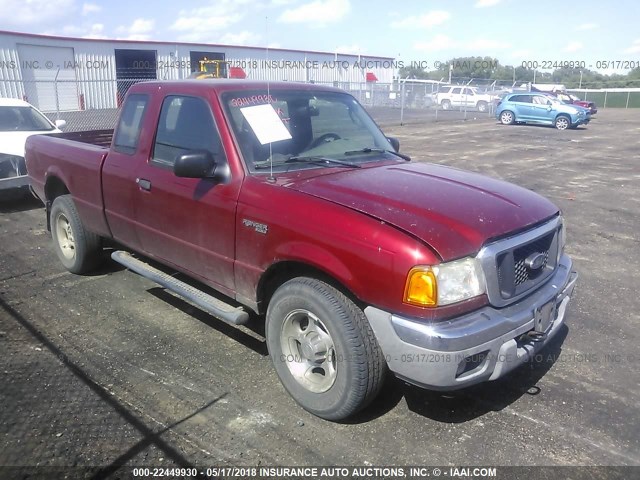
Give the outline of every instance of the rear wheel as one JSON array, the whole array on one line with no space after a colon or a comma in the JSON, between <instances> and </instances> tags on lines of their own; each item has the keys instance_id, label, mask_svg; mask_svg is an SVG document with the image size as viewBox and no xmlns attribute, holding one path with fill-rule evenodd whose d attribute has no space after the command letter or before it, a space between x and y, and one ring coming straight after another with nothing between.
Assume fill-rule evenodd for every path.
<instances>
[{"instance_id":1,"label":"rear wheel","mask_svg":"<svg viewBox=\"0 0 640 480\"><path fill-rule=\"evenodd\" d=\"M556 119L554 125L558 130L564 130L570 127L571 125L571 121L569 117L565 115L559 115Z\"/></svg>"},{"instance_id":2,"label":"rear wheel","mask_svg":"<svg viewBox=\"0 0 640 480\"><path fill-rule=\"evenodd\" d=\"M515 122L515 118L514 113L508 110L504 110L500 115L500 122L505 125L510 125L514 123Z\"/></svg>"},{"instance_id":3,"label":"rear wheel","mask_svg":"<svg viewBox=\"0 0 640 480\"><path fill-rule=\"evenodd\" d=\"M488 106L487 102L483 101L479 101L477 104L477 109L478 111L483 113L487 111L488 107Z\"/></svg>"},{"instance_id":4,"label":"rear wheel","mask_svg":"<svg viewBox=\"0 0 640 480\"><path fill-rule=\"evenodd\" d=\"M78 274L85 273L95 268L102 261L100 237L84 228L74 203L70 195L61 195L54 200L51 210L51 229L54 248L58 257L68 271Z\"/></svg>"},{"instance_id":5,"label":"rear wheel","mask_svg":"<svg viewBox=\"0 0 640 480\"><path fill-rule=\"evenodd\" d=\"M370 326L362 310L343 294L323 281L305 277L298 277L287 282L278 288L269 303L266 322L266 333L268 349L276 371L285 389L303 408L320 417L330 420L341 420L359 411L373 400L381 388L386 370L386 363Z\"/></svg>"}]
</instances>

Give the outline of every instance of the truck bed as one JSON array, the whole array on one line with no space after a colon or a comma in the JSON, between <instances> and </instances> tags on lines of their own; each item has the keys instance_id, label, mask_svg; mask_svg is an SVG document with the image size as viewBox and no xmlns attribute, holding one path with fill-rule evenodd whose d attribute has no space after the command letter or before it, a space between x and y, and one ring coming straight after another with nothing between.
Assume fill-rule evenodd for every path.
<instances>
[{"instance_id":1,"label":"truck bed","mask_svg":"<svg viewBox=\"0 0 640 480\"><path fill-rule=\"evenodd\" d=\"M102 147L109 147L111 143L114 131L113 129L107 129L105 130L92 130L88 131L66 132L50 135L55 137L78 142L90 144Z\"/></svg>"},{"instance_id":2,"label":"truck bed","mask_svg":"<svg viewBox=\"0 0 640 480\"><path fill-rule=\"evenodd\" d=\"M64 185L72 196L79 213L88 229L103 236L110 236L110 232L104 215L101 172L103 163L108 153L113 131L109 130L78 132L33 136L28 139L26 145L26 157L27 170L35 193L44 201L46 188L55 188L56 184Z\"/></svg>"}]
</instances>

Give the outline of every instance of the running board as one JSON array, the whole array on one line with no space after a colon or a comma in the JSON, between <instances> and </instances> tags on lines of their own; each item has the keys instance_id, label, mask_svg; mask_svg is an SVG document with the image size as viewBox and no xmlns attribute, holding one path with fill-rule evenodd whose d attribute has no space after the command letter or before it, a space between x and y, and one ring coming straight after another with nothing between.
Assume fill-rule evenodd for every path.
<instances>
[{"instance_id":1,"label":"running board","mask_svg":"<svg viewBox=\"0 0 640 480\"><path fill-rule=\"evenodd\" d=\"M220 300L198 289L163 272L142 261L135 258L129 253L124 251L114 251L111 256L113 260L121 264L130 270L156 283L182 297L223 321L233 325L239 325L246 324L249 319L249 314L241 307L235 307Z\"/></svg>"}]
</instances>

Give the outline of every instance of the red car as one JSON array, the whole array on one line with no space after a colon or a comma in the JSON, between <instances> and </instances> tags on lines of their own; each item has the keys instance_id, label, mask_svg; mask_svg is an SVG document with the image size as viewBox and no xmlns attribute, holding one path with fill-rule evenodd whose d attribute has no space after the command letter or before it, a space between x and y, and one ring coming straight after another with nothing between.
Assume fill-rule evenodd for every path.
<instances>
[{"instance_id":1,"label":"red car","mask_svg":"<svg viewBox=\"0 0 640 480\"><path fill-rule=\"evenodd\" d=\"M398 152L399 141L386 137L353 96L335 88L287 82L264 83L239 80L176 81L134 84L126 96L115 132L63 134L29 137L25 159L35 193L44 201L55 250L63 265L74 274L91 271L103 257L102 240L115 240L124 250L111 253L115 261L171 290L227 323L265 322L266 343L277 374L290 395L307 410L325 419L340 420L365 407L378 393L388 370L408 382L432 389L449 390L500 378L533 356L561 329L577 276L564 249L565 231L559 208L536 193L502 181L439 165L414 162ZM189 284L145 262L145 256L194 279Z\"/></svg>"},{"instance_id":2,"label":"red car","mask_svg":"<svg viewBox=\"0 0 640 480\"><path fill-rule=\"evenodd\" d=\"M591 115L597 114L597 107L594 102L582 100L578 97L572 94L565 92L548 92L552 95L556 97L560 100L566 103L577 105L590 110Z\"/></svg>"}]
</instances>

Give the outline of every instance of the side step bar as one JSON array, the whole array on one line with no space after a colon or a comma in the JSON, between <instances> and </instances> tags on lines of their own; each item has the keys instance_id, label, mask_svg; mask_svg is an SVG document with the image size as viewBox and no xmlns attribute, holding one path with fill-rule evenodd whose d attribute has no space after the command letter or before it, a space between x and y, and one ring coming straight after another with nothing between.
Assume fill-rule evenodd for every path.
<instances>
[{"instance_id":1,"label":"side step bar","mask_svg":"<svg viewBox=\"0 0 640 480\"><path fill-rule=\"evenodd\" d=\"M241 325L247 323L249 319L249 313L240 307L235 307L224 302L200 290L165 273L140 260L133 257L130 253L123 251L114 251L111 256L113 260L121 264L130 270L154 282L188 300L221 320L233 325Z\"/></svg>"}]
</instances>

